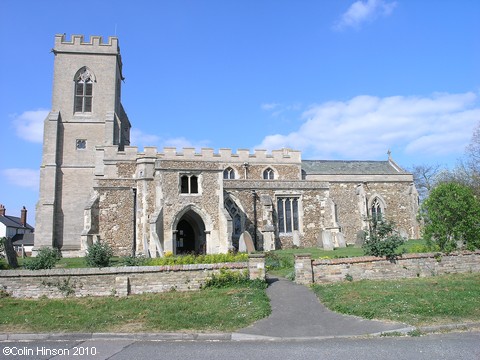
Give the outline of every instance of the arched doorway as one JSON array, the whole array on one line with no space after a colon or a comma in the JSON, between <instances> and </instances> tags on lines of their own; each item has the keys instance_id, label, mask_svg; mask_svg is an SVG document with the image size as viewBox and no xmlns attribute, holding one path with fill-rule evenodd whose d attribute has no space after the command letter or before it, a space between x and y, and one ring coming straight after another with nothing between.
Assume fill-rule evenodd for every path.
<instances>
[{"instance_id":1,"label":"arched doorway","mask_svg":"<svg viewBox=\"0 0 480 360\"><path fill-rule=\"evenodd\" d=\"M176 249L175 253L178 255L191 253L200 254L205 254L206 242L205 225L201 217L195 212L189 209L180 219L176 227Z\"/></svg>"}]
</instances>

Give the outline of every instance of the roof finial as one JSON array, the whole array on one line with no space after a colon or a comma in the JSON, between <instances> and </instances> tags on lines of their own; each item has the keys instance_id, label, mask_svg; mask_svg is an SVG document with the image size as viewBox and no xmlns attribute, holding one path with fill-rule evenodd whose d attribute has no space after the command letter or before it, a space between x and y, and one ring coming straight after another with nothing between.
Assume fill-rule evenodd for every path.
<instances>
[{"instance_id":1,"label":"roof finial","mask_svg":"<svg viewBox=\"0 0 480 360\"><path fill-rule=\"evenodd\" d=\"M390 149L389 148L387 152L388 156L388 159L391 160L391 153L392 153Z\"/></svg>"}]
</instances>

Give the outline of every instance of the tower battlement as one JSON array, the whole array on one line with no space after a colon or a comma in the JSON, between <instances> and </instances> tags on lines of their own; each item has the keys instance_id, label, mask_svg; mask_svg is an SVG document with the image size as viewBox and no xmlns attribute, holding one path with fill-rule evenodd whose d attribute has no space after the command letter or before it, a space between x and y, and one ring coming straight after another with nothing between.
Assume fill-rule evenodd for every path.
<instances>
[{"instance_id":1,"label":"tower battlement","mask_svg":"<svg viewBox=\"0 0 480 360\"><path fill-rule=\"evenodd\" d=\"M104 42L102 36L91 36L87 42L83 35L72 35L69 40L65 34L57 34L55 37L55 43L54 52L74 52L89 53L120 54L120 49L118 43L118 38L110 36L107 42Z\"/></svg>"}]
</instances>

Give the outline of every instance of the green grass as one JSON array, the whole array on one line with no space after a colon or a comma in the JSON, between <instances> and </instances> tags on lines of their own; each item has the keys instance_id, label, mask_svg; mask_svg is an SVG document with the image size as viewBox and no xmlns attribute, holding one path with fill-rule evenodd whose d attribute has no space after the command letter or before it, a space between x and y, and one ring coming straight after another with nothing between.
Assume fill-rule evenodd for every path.
<instances>
[{"instance_id":1,"label":"green grass","mask_svg":"<svg viewBox=\"0 0 480 360\"><path fill-rule=\"evenodd\" d=\"M264 289L245 286L220 288L211 288L195 292L172 292L160 294L149 294L129 296L125 298L105 297L70 298L60 299L28 299L2 298L0 302L0 332L135 332L198 331L205 332L232 331L247 326L270 313L269 301Z\"/></svg>"},{"instance_id":2,"label":"green grass","mask_svg":"<svg viewBox=\"0 0 480 360\"><path fill-rule=\"evenodd\" d=\"M342 313L360 316L365 318L398 321L414 325L430 325L461 322L480 322L480 276L476 274L453 274L426 278L408 279L393 281L372 281L344 282L326 285L314 285L313 289L323 304L332 310Z\"/></svg>"},{"instance_id":3,"label":"green grass","mask_svg":"<svg viewBox=\"0 0 480 360\"><path fill-rule=\"evenodd\" d=\"M273 276L285 277L290 278L294 272L294 254L310 254L313 259L322 259L343 258L364 256L364 252L362 248L357 248L352 246L348 246L345 248L337 248L332 251L328 251L318 248L307 248L287 249L277 250L267 253L266 264L268 273ZM426 250L426 245L425 241L420 239L421 240L408 240L399 250L399 255L405 249L406 253L412 253Z\"/></svg>"}]
</instances>

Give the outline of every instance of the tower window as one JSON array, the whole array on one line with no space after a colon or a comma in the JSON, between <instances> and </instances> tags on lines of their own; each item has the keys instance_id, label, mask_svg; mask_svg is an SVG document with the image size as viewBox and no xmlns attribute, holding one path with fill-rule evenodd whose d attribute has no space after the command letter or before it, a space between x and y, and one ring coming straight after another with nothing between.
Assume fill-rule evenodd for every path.
<instances>
[{"instance_id":1,"label":"tower window","mask_svg":"<svg viewBox=\"0 0 480 360\"><path fill-rule=\"evenodd\" d=\"M194 175L182 175L181 177L180 190L182 194L197 194L198 192L198 177Z\"/></svg>"},{"instance_id":2,"label":"tower window","mask_svg":"<svg viewBox=\"0 0 480 360\"><path fill-rule=\"evenodd\" d=\"M223 173L223 178L226 179L235 179L235 171L230 167L229 167L225 169Z\"/></svg>"},{"instance_id":3,"label":"tower window","mask_svg":"<svg viewBox=\"0 0 480 360\"><path fill-rule=\"evenodd\" d=\"M273 180L274 178L274 170L270 168L268 168L264 170L263 175L263 179L268 180Z\"/></svg>"},{"instance_id":4,"label":"tower window","mask_svg":"<svg viewBox=\"0 0 480 360\"><path fill-rule=\"evenodd\" d=\"M75 80L75 88L74 111L77 113L88 113L92 111L93 89L93 76L87 68L83 68L78 75Z\"/></svg>"},{"instance_id":5,"label":"tower window","mask_svg":"<svg viewBox=\"0 0 480 360\"><path fill-rule=\"evenodd\" d=\"M78 150L82 150L86 149L86 145L87 141L84 139L77 139L76 142L76 149Z\"/></svg>"}]
</instances>

